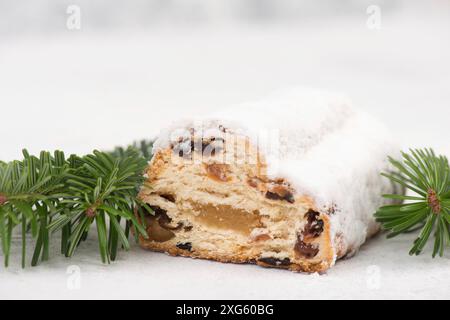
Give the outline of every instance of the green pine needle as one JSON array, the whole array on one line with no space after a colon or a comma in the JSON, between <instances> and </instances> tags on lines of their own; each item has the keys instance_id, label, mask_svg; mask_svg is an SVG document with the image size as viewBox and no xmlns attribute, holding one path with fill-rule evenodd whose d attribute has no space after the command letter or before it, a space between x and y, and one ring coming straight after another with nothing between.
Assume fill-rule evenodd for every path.
<instances>
[{"instance_id":1,"label":"green pine needle","mask_svg":"<svg viewBox=\"0 0 450 320\"><path fill-rule=\"evenodd\" d=\"M434 235L433 258L437 255L443 256L445 247L450 245L450 166L447 158L443 156L437 156L432 149L416 149L410 150L410 154L402 153L402 160L388 159L397 170L393 173L382 173L382 175L404 188L408 189L414 195L392 194L384 195L385 198L403 201L403 204L390 205L379 208L375 215L377 221L381 223L384 230L389 230L388 238L394 237L402 233L411 232L419 229L421 230L410 251L410 255L420 255L432 234Z\"/></svg>"},{"instance_id":2,"label":"green pine needle","mask_svg":"<svg viewBox=\"0 0 450 320\"><path fill-rule=\"evenodd\" d=\"M54 233L61 232L61 254L71 258L82 241L86 240L94 222L97 230L100 255L104 264L116 260L118 248L130 249L128 238L132 227L136 230L135 234L147 237L145 228L136 216L135 211L141 212L146 207L136 199L140 185L144 182L143 173L151 154L152 143L145 141L126 148L117 148L111 152L95 151L91 154L81 157L73 155L66 159L64 152L56 151L53 155L48 152L42 152L38 158L23 150L24 160L6 163L0 161L0 240L6 268L9 265L14 228L20 227L22 250L22 266L26 267L27 242L26 238L28 233L35 241L31 265L35 266L41 261L47 261L50 256L50 242Z\"/></svg>"}]
</instances>

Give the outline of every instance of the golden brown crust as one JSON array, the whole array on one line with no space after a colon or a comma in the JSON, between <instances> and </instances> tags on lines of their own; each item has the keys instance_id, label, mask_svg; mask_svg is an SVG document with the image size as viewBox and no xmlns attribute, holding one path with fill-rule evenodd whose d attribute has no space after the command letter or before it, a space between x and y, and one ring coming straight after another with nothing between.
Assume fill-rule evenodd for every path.
<instances>
[{"instance_id":1,"label":"golden brown crust","mask_svg":"<svg viewBox=\"0 0 450 320\"><path fill-rule=\"evenodd\" d=\"M258 260L259 256L249 256L242 254L237 254L225 256L210 253L209 251L203 250L196 250L192 252L180 249L170 244L164 243L156 243L151 241L147 241L141 237L139 241L140 245L143 249L164 253L175 257L177 256L196 259L210 260L222 263L249 264L256 264L262 267L284 269L296 272L314 273L317 272L321 273L329 269L331 263L325 261L318 263L308 263L300 264L292 263L286 266L282 265L278 266L271 265Z\"/></svg>"}]
</instances>

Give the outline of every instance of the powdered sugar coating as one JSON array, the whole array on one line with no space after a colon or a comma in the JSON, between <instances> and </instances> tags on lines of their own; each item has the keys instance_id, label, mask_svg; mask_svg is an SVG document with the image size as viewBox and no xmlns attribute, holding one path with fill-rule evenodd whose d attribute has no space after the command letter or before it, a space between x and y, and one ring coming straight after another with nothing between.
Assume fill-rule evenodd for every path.
<instances>
[{"instance_id":1,"label":"powdered sugar coating","mask_svg":"<svg viewBox=\"0 0 450 320\"><path fill-rule=\"evenodd\" d=\"M236 133L249 136L267 158L269 174L272 178L284 178L291 183L298 193L311 196L315 201L318 210L330 215L333 241L339 239L335 246L341 246L340 250L353 254L365 241L370 236L379 229L372 215L379 206L385 203L381 194L394 192L392 184L380 176L380 172L388 170L387 155L396 155L398 148L385 126L369 115L353 106L350 100L342 95L304 88L295 88L276 93L262 100L223 109L205 117L180 121L161 133L154 146L155 151L169 147L172 137L179 135L186 135L190 128L201 128L204 136L215 136L220 134L220 128L224 127Z\"/></svg>"}]
</instances>

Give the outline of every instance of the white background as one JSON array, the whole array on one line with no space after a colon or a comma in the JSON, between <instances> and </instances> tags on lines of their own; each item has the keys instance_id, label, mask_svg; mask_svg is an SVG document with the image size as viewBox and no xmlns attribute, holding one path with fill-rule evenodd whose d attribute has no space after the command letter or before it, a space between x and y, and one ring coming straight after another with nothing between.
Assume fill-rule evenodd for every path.
<instances>
[{"instance_id":1,"label":"white background","mask_svg":"<svg viewBox=\"0 0 450 320\"><path fill-rule=\"evenodd\" d=\"M267 0L262 8L251 1L244 9L218 0L217 5L208 5L206 1L172 2L171 6L162 8L162 2L152 1L119 6L118 2L100 2L95 5L85 1L77 1L82 13L81 30L66 29L67 5L73 3L41 0L30 6L21 1L0 1L0 160L19 158L22 147L36 153L42 149L62 149L68 152L85 153L95 149L108 149L138 139L152 137L173 118L195 113L201 113L230 104L261 97L273 90L295 85L303 85L347 92L359 106L380 118L390 126L394 137L404 148L429 146L450 155L449 133L450 105L450 3L446 1L430 1L422 5L414 1L373 1L381 7L381 30L372 30L366 26L368 1L344 1L338 6L327 0L314 6L305 1L281 1L281 6ZM72 261L59 257L54 249L51 261L37 268L19 269L19 246L15 247L12 266L8 270L0 269L0 298L276 298L450 298L450 256L432 260L429 251L419 257L409 257L407 253L414 236L404 235L395 240L387 240L380 236L363 247L362 252L350 260L341 262L326 275L301 275L282 271L170 257L133 248L131 253L122 253L118 262L110 266L100 265L95 240L85 243ZM70 290L73 278L65 273L71 264L81 268L81 286L79 290Z\"/></svg>"}]
</instances>

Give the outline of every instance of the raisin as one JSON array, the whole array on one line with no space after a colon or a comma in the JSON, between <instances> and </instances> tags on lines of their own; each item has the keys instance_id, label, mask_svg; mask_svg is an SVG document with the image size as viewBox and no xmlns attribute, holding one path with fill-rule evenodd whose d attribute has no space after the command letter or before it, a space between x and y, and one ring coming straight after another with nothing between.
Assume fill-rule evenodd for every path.
<instances>
[{"instance_id":1,"label":"raisin","mask_svg":"<svg viewBox=\"0 0 450 320\"><path fill-rule=\"evenodd\" d=\"M186 243L179 243L175 246L178 248L182 250L191 251L192 251L192 243L188 242Z\"/></svg>"},{"instance_id":2,"label":"raisin","mask_svg":"<svg viewBox=\"0 0 450 320\"><path fill-rule=\"evenodd\" d=\"M299 238L298 238L294 248L294 251L299 255L305 258L309 259L313 258L318 254L319 250L317 246L310 244L305 243L304 241Z\"/></svg>"},{"instance_id":3,"label":"raisin","mask_svg":"<svg viewBox=\"0 0 450 320\"><path fill-rule=\"evenodd\" d=\"M182 158L187 159L192 159L192 152L194 149L194 144L191 137L183 136L181 136L175 141L171 143L171 147L173 151L174 154L177 155Z\"/></svg>"},{"instance_id":4,"label":"raisin","mask_svg":"<svg viewBox=\"0 0 450 320\"><path fill-rule=\"evenodd\" d=\"M174 154L178 155L181 158L188 159L192 159L192 154L191 150L186 150L179 146L175 146L173 149Z\"/></svg>"},{"instance_id":5,"label":"raisin","mask_svg":"<svg viewBox=\"0 0 450 320\"><path fill-rule=\"evenodd\" d=\"M169 224L173 221L167 215L163 215L159 217L158 222L161 227L166 229L171 230L177 231L181 229L183 226L184 225L180 222L179 222L176 227Z\"/></svg>"},{"instance_id":6,"label":"raisin","mask_svg":"<svg viewBox=\"0 0 450 320\"><path fill-rule=\"evenodd\" d=\"M312 210L310 210L305 214L305 218L307 218L307 223L304 230L303 235L307 238L316 238L320 236L324 229L324 224L323 220L319 219L320 213L317 212Z\"/></svg>"},{"instance_id":7,"label":"raisin","mask_svg":"<svg viewBox=\"0 0 450 320\"><path fill-rule=\"evenodd\" d=\"M330 215L334 215L338 210L335 204L332 204L326 211L327 214Z\"/></svg>"},{"instance_id":8,"label":"raisin","mask_svg":"<svg viewBox=\"0 0 450 320\"><path fill-rule=\"evenodd\" d=\"M294 203L295 202L293 189L290 187L289 183L285 182L284 179L274 179L276 180L271 180L268 185L268 188L266 194L266 198L270 199L271 200L282 200L286 201L290 203Z\"/></svg>"},{"instance_id":9,"label":"raisin","mask_svg":"<svg viewBox=\"0 0 450 320\"><path fill-rule=\"evenodd\" d=\"M292 263L291 262L289 258L285 258L282 260L275 258L268 257L266 258L260 258L259 261L269 265L278 266L288 266Z\"/></svg>"},{"instance_id":10,"label":"raisin","mask_svg":"<svg viewBox=\"0 0 450 320\"><path fill-rule=\"evenodd\" d=\"M197 131L193 128L189 128L189 134L184 136L180 136L176 141L172 142L171 146L174 151L174 153L181 157L188 159L192 159L193 152L201 152L203 156L213 156L217 153L223 150L224 139L220 137L210 137L206 138L204 137L196 136Z\"/></svg>"},{"instance_id":11,"label":"raisin","mask_svg":"<svg viewBox=\"0 0 450 320\"><path fill-rule=\"evenodd\" d=\"M159 196L165 199L170 202L175 203L176 201L175 197L173 196L175 195L169 194L162 194Z\"/></svg>"},{"instance_id":12,"label":"raisin","mask_svg":"<svg viewBox=\"0 0 450 320\"><path fill-rule=\"evenodd\" d=\"M162 211L164 212L159 213L158 216L158 222L159 222L161 226L169 224L172 222L172 219L167 215L167 211L163 210Z\"/></svg>"},{"instance_id":13,"label":"raisin","mask_svg":"<svg viewBox=\"0 0 450 320\"><path fill-rule=\"evenodd\" d=\"M287 191L285 193L283 192L282 194L269 191L267 191L266 194L266 198L272 200L283 200L288 202L292 204L295 203L294 195L291 192Z\"/></svg>"},{"instance_id":14,"label":"raisin","mask_svg":"<svg viewBox=\"0 0 450 320\"><path fill-rule=\"evenodd\" d=\"M167 216L167 211L157 206L148 206L154 211L154 215L156 216L165 215Z\"/></svg>"}]
</instances>

